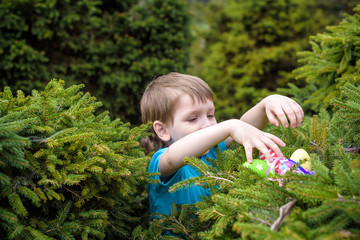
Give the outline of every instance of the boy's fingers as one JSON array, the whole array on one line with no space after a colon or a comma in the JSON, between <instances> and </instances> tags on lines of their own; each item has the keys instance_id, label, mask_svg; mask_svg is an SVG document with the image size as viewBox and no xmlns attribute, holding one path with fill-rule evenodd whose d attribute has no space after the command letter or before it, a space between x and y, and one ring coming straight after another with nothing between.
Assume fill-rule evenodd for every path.
<instances>
[{"instance_id":1,"label":"boy's fingers","mask_svg":"<svg viewBox=\"0 0 360 240\"><path fill-rule=\"evenodd\" d=\"M298 105L295 101L293 108L293 110L295 114L297 121L297 126L301 126L302 120L303 122L304 114L304 113L300 105Z\"/></svg>"},{"instance_id":2,"label":"boy's fingers","mask_svg":"<svg viewBox=\"0 0 360 240\"><path fill-rule=\"evenodd\" d=\"M270 158L271 158L270 151L269 149L271 149L277 156L282 157L283 157L283 155L280 149L277 144L276 144L272 141L269 139L266 143L266 147L267 149L265 150L268 154L269 152L269 158ZM271 160L270 162L272 162L272 158ZM265 153L263 152L262 150L262 153ZM266 155L264 154L265 156L266 158ZM270 160L270 159L267 159L269 160Z\"/></svg>"},{"instance_id":3,"label":"boy's fingers","mask_svg":"<svg viewBox=\"0 0 360 240\"><path fill-rule=\"evenodd\" d=\"M284 111L283 108L276 108L274 111L275 115L277 116L284 127L287 128L289 126L288 121L288 120Z\"/></svg>"},{"instance_id":4,"label":"boy's fingers","mask_svg":"<svg viewBox=\"0 0 360 240\"><path fill-rule=\"evenodd\" d=\"M267 110L266 112L268 120L269 120L269 122L278 127L280 126L280 124L275 115L271 111Z\"/></svg>"},{"instance_id":5,"label":"boy's fingers","mask_svg":"<svg viewBox=\"0 0 360 240\"><path fill-rule=\"evenodd\" d=\"M262 152L268 160L271 158L270 153L270 148L277 156L281 157L285 157L284 156L279 147L279 146L284 147L287 145L279 138L269 133L265 133L265 136L269 138L265 141L264 141L267 147L267 149L263 151ZM265 153L269 153L269 157L267 157ZM272 162L272 158L271 161L269 162Z\"/></svg>"},{"instance_id":6,"label":"boy's fingers","mask_svg":"<svg viewBox=\"0 0 360 240\"><path fill-rule=\"evenodd\" d=\"M268 138L272 140L272 142L273 142L282 147L285 147L286 145L280 138L272 134L264 132L264 135Z\"/></svg>"},{"instance_id":7,"label":"boy's fingers","mask_svg":"<svg viewBox=\"0 0 360 240\"><path fill-rule=\"evenodd\" d=\"M247 161L250 163L254 162L253 161L252 155L253 149L250 145L246 145L246 147L244 144L244 147L246 155Z\"/></svg>"},{"instance_id":8,"label":"boy's fingers","mask_svg":"<svg viewBox=\"0 0 360 240\"><path fill-rule=\"evenodd\" d=\"M256 147L257 149L264 154L265 158L270 162L274 161L271 159L271 155L267 147L264 143L260 142L256 145Z\"/></svg>"},{"instance_id":9,"label":"boy's fingers","mask_svg":"<svg viewBox=\"0 0 360 240\"><path fill-rule=\"evenodd\" d=\"M294 111L290 106L287 105L283 107L283 110L285 114L286 116L285 115L285 119L287 115L287 117L290 123L291 128L294 128L296 126L297 118Z\"/></svg>"},{"instance_id":10,"label":"boy's fingers","mask_svg":"<svg viewBox=\"0 0 360 240\"><path fill-rule=\"evenodd\" d=\"M303 111L300 105L298 104L294 101L293 101L287 105L283 106L283 110L285 115L289 120L291 127L294 128L301 125L304 115Z\"/></svg>"}]
</instances>

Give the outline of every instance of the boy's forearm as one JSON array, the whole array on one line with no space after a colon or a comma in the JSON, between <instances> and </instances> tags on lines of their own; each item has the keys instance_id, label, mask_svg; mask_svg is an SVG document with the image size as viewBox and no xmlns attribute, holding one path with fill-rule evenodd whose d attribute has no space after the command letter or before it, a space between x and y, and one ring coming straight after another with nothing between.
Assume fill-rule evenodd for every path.
<instances>
[{"instance_id":1,"label":"boy's forearm","mask_svg":"<svg viewBox=\"0 0 360 240\"><path fill-rule=\"evenodd\" d=\"M256 148L264 153L267 159L270 159L270 155L268 151L268 148L272 149L278 156L282 155L281 151L277 145L285 146L285 143L280 139L272 134L266 133L249 124L237 119L228 120L212 126L194 132L180 139L171 145L162 156L159 163L159 170L162 176L168 176L176 172L177 170L185 165L184 158L189 157L200 157L215 145L230 137L240 144L243 144L246 154L247 160L252 163L252 156L253 148Z\"/></svg>"},{"instance_id":2,"label":"boy's forearm","mask_svg":"<svg viewBox=\"0 0 360 240\"><path fill-rule=\"evenodd\" d=\"M268 123L268 119L266 115L265 108L263 101L261 101L245 113L240 119L240 120L245 122L261 130L263 130L266 126Z\"/></svg>"},{"instance_id":3,"label":"boy's forearm","mask_svg":"<svg viewBox=\"0 0 360 240\"><path fill-rule=\"evenodd\" d=\"M159 168L160 172L162 176L167 176L172 174L180 168L185 165L184 158L189 157L199 157L203 155L210 149L214 146L228 138L230 134L231 122L234 120L229 120L217 124L210 127L205 128L192 133L184 137L170 145L170 146L160 159Z\"/></svg>"},{"instance_id":4,"label":"boy's forearm","mask_svg":"<svg viewBox=\"0 0 360 240\"><path fill-rule=\"evenodd\" d=\"M257 128L261 130L265 128L268 122L278 127L282 124L285 127L290 127L294 128L301 125L304 115L303 111L300 105L295 101L290 98L281 95L275 94L269 96L265 98L242 116L241 120L248 123Z\"/></svg>"}]
</instances>

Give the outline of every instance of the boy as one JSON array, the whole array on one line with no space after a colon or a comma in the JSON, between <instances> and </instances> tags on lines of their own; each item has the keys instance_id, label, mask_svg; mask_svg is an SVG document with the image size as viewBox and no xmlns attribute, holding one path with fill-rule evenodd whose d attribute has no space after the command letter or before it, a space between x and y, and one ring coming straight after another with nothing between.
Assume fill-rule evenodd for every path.
<instances>
[{"instance_id":1,"label":"boy","mask_svg":"<svg viewBox=\"0 0 360 240\"><path fill-rule=\"evenodd\" d=\"M233 140L244 146L247 159L251 164L253 147L264 153L266 158L270 161L269 147L279 156L283 156L278 146L285 146L284 142L274 135L261 131L269 121L279 127L281 122L285 128L289 125L293 127L300 126L303 119L303 110L296 102L289 98L278 95L272 95L265 98L247 112L239 119L231 119L217 124L214 114L215 110L213 102L213 93L207 84L201 79L194 76L177 73L169 73L153 80L146 89L140 103L143 123L153 122L152 127L155 137L146 139L142 142L147 152L156 151L151 160L148 171L161 173L156 178L160 180L160 184L149 184L148 188L150 200L150 213L170 214L173 201L177 204L191 204L201 200L202 196L209 196L209 191L199 186L192 186L172 193L168 191L173 184L199 175L195 168L185 164L184 157L197 157L208 164L206 160L208 157L216 159L215 145L223 152Z\"/></svg>"}]
</instances>

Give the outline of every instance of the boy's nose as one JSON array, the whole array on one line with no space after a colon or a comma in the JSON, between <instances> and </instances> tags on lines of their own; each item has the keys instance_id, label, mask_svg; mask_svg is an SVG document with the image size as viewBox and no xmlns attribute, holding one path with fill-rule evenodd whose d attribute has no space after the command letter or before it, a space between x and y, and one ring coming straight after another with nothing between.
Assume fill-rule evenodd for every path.
<instances>
[{"instance_id":1,"label":"boy's nose","mask_svg":"<svg viewBox=\"0 0 360 240\"><path fill-rule=\"evenodd\" d=\"M203 119L201 127L201 129L211 126L211 121L206 117L207 118Z\"/></svg>"}]
</instances>

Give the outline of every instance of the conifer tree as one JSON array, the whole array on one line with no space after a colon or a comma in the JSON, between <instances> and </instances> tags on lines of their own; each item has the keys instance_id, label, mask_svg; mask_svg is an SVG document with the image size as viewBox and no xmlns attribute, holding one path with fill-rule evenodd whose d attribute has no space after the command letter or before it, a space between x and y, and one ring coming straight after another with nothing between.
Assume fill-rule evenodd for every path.
<instances>
[{"instance_id":1,"label":"conifer tree","mask_svg":"<svg viewBox=\"0 0 360 240\"><path fill-rule=\"evenodd\" d=\"M280 87L286 87L288 82L293 80L292 70L299 65L296 60L296 52L310 48L307 37L324 30L325 26L338 23L342 18L344 12L351 10L358 1L341 1L305 0L272 1L266 0L228 0L224 1L209 1L204 11L205 19L204 24L200 25L200 31L199 43L194 51L200 53L194 56L196 64L195 73L207 81L214 91L218 119L222 120L237 117L266 96L276 91Z\"/></svg>"},{"instance_id":2,"label":"conifer tree","mask_svg":"<svg viewBox=\"0 0 360 240\"><path fill-rule=\"evenodd\" d=\"M350 83L346 83L341 89L341 98L337 98L330 102L336 106L336 109L338 109L334 115L333 121L331 125L333 127L332 131L334 132L333 141L337 141L343 144L349 152L360 153L359 149L360 149L360 110L360 88ZM345 126L340 129L335 126Z\"/></svg>"},{"instance_id":3,"label":"conifer tree","mask_svg":"<svg viewBox=\"0 0 360 240\"><path fill-rule=\"evenodd\" d=\"M323 110L312 118L307 117L301 127L296 129L270 128L269 130L284 140L288 145L282 150L285 156L290 156L295 149L302 148L309 152L311 157L311 165L314 175L303 175L298 173L288 172L284 176L277 175L277 181L271 181L256 174L242 165L246 160L243 148L237 145L231 150L226 150L215 163L217 168L209 167L196 158L186 159L187 163L199 169L204 175L177 184L172 187L172 191L187 187L191 184L200 184L210 189L212 193L210 198L191 206L185 206L179 213L174 209L172 214L152 223L149 229L142 233L151 237L160 236L161 231L171 230L179 235L170 239L180 239L185 236L189 239L338 239L358 239L360 235L360 154L349 151L343 144L344 134L338 133L348 133L358 129L360 118L358 104L360 87L348 86L343 90L349 98L334 100L340 109L339 115L346 116L352 116L351 120L345 117L334 121L327 112ZM353 146L360 146L358 135L352 135ZM350 121L358 124L349 125ZM195 216L188 219L184 216Z\"/></svg>"},{"instance_id":4,"label":"conifer tree","mask_svg":"<svg viewBox=\"0 0 360 240\"><path fill-rule=\"evenodd\" d=\"M107 109L113 117L120 117L123 121L140 122L138 103L142 92L147 84L155 75L163 74L173 71L184 71L189 64L189 48L191 43L190 24L190 14L186 0L152 0L148 1L132 0L110 1L102 0L98 1L78 0L61 1L3 0L0 5L0 87L9 86L16 89L21 89L28 95L32 89L42 89L51 78L64 78L69 85L84 83L86 90L101 100L104 106L100 110Z\"/></svg>"},{"instance_id":5,"label":"conifer tree","mask_svg":"<svg viewBox=\"0 0 360 240\"><path fill-rule=\"evenodd\" d=\"M180 234L171 239L180 239L185 236L189 239L360 239L360 156L359 152L360 140L359 136L360 110L360 86L350 83L358 80L360 73L350 64L358 64L351 59L346 68L350 69L346 76L351 77L347 83L343 83L339 93L330 102L334 107L334 114L330 113L324 108L320 109L316 115L306 117L301 127L295 129L270 127L266 130L280 137L288 145L281 150L288 158L297 148L304 148L310 155L311 167L315 175L305 175L290 171L283 175L276 175L272 179L261 177L254 172L243 166L246 159L243 147L236 144L230 149L220 154L213 167L204 164L197 158L186 158L186 163L196 167L203 175L178 183L172 187L171 191L176 191L192 184L199 184L210 189L211 197L190 206L183 207L182 211L176 212L175 207L171 216L165 216L161 219L151 223L150 227L144 234L154 238L161 233L171 229L175 233ZM338 36L335 42L358 28L354 25L341 23L344 36ZM353 46L352 53L356 51L357 38L351 36L348 45ZM333 45L331 53L343 51L344 45ZM186 212L195 217L190 220L185 220ZM329 82L334 81L336 74L328 75ZM356 19L348 16L354 24ZM254 153L254 158L258 157L258 153ZM308 68L303 68L305 73ZM359 56L355 53L354 58ZM297 70L298 75L302 72Z\"/></svg>"},{"instance_id":6,"label":"conifer tree","mask_svg":"<svg viewBox=\"0 0 360 240\"><path fill-rule=\"evenodd\" d=\"M355 15L348 15L341 21L339 25L327 27L325 32L310 37L310 43L313 51L304 51L298 53L299 61L305 65L293 70L297 80L305 79L306 83L305 87L298 87L295 85L290 85L291 89L285 89L286 93L291 93L301 102L305 102L305 108L314 111L318 111L323 107L331 109L330 103L332 99L339 96L341 86L348 82L353 84L358 85L360 81L358 74L360 67L360 49L358 46L359 39L360 15L360 5L354 8Z\"/></svg>"},{"instance_id":7,"label":"conifer tree","mask_svg":"<svg viewBox=\"0 0 360 240\"><path fill-rule=\"evenodd\" d=\"M65 89L65 81L52 79L43 91L33 90L31 95L27 96L20 90L14 95L8 86L0 94L0 203L0 239L113 239L126 238L135 226L139 226L146 216L146 193L144 187L148 159L139 146L139 139L145 134L147 126L133 128L117 119L112 121L107 111L97 116L93 112L102 104L88 93L81 92L82 85L74 85Z\"/></svg>"}]
</instances>

